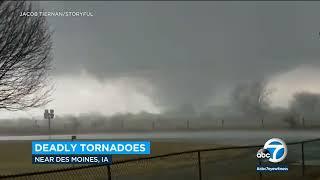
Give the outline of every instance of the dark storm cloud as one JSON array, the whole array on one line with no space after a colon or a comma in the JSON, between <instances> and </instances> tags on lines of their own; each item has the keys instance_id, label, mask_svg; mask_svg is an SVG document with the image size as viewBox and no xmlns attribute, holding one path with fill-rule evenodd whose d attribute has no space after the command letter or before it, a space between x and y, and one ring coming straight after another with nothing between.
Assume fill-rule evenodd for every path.
<instances>
[{"instance_id":1,"label":"dark storm cloud","mask_svg":"<svg viewBox=\"0 0 320 180\"><path fill-rule=\"evenodd\" d=\"M72 73L76 75L83 68L100 79L105 79L123 77L136 77L145 79L155 86L156 92L150 96L158 103L170 107L185 104L193 104L197 106L207 104L211 97L241 81L258 79L288 70L301 64L317 64L320 57L320 44L318 32L320 31L320 3L316 2L267 2L108 2L41 2L41 7L51 11L65 9L94 11L94 17L71 18L67 17L52 17L48 19L55 30L54 40L55 46L56 73L60 75Z\"/></svg>"}]
</instances>

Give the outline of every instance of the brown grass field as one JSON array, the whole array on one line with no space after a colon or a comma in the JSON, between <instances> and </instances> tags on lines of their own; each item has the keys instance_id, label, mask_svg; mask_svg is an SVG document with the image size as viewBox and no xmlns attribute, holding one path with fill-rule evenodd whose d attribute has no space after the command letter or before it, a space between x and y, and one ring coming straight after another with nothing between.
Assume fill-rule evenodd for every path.
<instances>
[{"instance_id":1,"label":"brown grass field","mask_svg":"<svg viewBox=\"0 0 320 180\"><path fill-rule=\"evenodd\" d=\"M163 176L167 179L181 179L185 180L192 179L198 179L198 175L197 166L198 168L197 153L187 154L157 159L146 160L122 164L118 164L111 167L113 179L147 179L158 180L152 176L159 177ZM242 149L240 150L233 150L210 152L205 152L201 154L201 159L203 166L204 179L218 179L222 178L219 174L223 175L223 179L259 179L259 174L255 172L256 159L251 154L257 150L253 149L250 150ZM31 162L31 141L0 141L0 175L5 175L32 172L36 172L70 167L78 165L33 165ZM55 173L38 176L34 176L21 179L106 179L107 167L100 167L81 170L71 171L63 173ZM190 150L219 147L218 145L212 144L189 143L175 142L152 142L151 149L152 156ZM307 167L307 176L301 178L301 167L297 166L289 166L290 175L273 173L274 174L263 174L263 179L320 179L320 167ZM125 159L138 158L138 156L119 155L113 157L113 161L117 161ZM215 163L228 160L227 164L223 164Z\"/></svg>"},{"instance_id":2,"label":"brown grass field","mask_svg":"<svg viewBox=\"0 0 320 180\"><path fill-rule=\"evenodd\" d=\"M58 168L70 167L70 165L36 165L32 164L31 159L31 141L0 141L0 175L12 174L37 171L57 169ZM202 144L193 144L189 143L167 142L152 142L151 156L153 156L171 153L190 150L197 149L208 148L212 148L217 147L216 145ZM146 156L128 155L115 155L113 157L113 161L143 157Z\"/></svg>"}]
</instances>

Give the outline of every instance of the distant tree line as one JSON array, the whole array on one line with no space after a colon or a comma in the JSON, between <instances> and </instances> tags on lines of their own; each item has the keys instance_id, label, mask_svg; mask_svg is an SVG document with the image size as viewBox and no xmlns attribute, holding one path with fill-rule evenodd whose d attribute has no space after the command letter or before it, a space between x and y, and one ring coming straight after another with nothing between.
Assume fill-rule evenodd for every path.
<instances>
[{"instance_id":1,"label":"distant tree line","mask_svg":"<svg viewBox=\"0 0 320 180\"><path fill-rule=\"evenodd\" d=\"M250 82L243 84L238 85L231 94L233 106L244 115L250 118L261 121L262 127L266 116L276 110L270 106L270 96L275 90L267 87L267 83L264 81L256 81L254 82ZM301 126L305 126L306 121L316 120L320 121L320 93L304 92L298 92L293 95L292 99L289 103L288 108L284 114L282 120L290 125L290 127L295 128Z\"/></svg>"}]
</instances>

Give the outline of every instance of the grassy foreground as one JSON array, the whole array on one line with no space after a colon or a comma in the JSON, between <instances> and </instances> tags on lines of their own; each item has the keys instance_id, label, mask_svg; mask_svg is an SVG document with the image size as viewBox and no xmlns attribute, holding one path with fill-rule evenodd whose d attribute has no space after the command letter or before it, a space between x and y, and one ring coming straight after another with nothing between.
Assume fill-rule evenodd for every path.
<instances>
[{"instance_id":1,"label":"grassy foreground","mask_svg":"<svg viewBox=\"0 0 320 180\"><path fill-rule=\"evenodd\" d=\"M33 165L31 159L31 141L0 141L0 175L15 174L19 173L39 171L55 169L59 168L70 167L70 165ZM207 148L212 148L217 147L216 145L204 144L181 143L177 142L152 142L151 149L151 156L155 156L158 155L184 151L196 149ZM131 155L115 155L113 157L113 161L136 158L142 157L143 156Z\"/></svg>"},{"instance_id":2,"label":"grassy foreground","mask_svg":"<svg viewBox=\"0 0 320 180\"><path fill-rule=\"evenodd\" d=\"M196 153L168 157L114 165L111 167L113 179L133 179L145 180L150 179L154 180L163 179L178 179L185 180L198 179L198 161ZM201 159L203 179L259 179L259 175L255 171L256 160L254 156L256 149L242 149L240 150L233 150L210 152L205 152L201 153ZM29 172L36 172L40 171L58 169L73 166L71 165L33 165L31 162L31 141L0 141L0 175L5 175ZM30 177L26 179L106 179L107 171L107 167L100 167L81 170L71 171L63 173L56 173ZM212 144L208 144L180 142L152 142L151 147L151 156L191 150L218 147L218 145ZM316 166L307 168L308 170L307 176L301 177L301 171L299 166L291 166L289 169L290 173L286 174L264 174L263 179L320 179L320 168ZM113 156L113 161L141 157L139 156Z\"/></svg>"}]
</instances>

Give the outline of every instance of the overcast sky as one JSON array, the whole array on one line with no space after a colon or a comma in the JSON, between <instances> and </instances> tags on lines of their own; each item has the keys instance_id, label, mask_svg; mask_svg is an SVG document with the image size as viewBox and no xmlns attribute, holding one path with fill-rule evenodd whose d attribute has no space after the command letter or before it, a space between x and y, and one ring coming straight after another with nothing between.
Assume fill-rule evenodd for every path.
<instances>
[{"instance_id":1,"label":"overcast sky","mask_svg":"<svg viewBox=\"0 0 320 180\"><path fill-rule=\"evenodd\" d=\"M54 108L59 114L76 114L90 112L99 112L103 114L112 114L118 112L138 112L142 110L157 113L186 104L192 104L199 109L212 104L225 104L228 100L228 92L238 83L265 78L269 81L269 85L276 89L272 99L273 105L285 106L294 92L304 90L315 92L320 92L319 78L320 74L318 67L320 63L320 2L213 2L114 2L102 1L96 2L84 1L78 2L72 1L46 2L40 1L37 5L48 11L89 11L94 13L94 17L51 17L47 19L54 30L54 64L55 68L52 74L52 78L56 84L56 90L53 95L54 101L43 108ZM33 110L28 113L36 116L42 114L42 110ZM2 112L2 116L12 116L12 113ZM21 112L16 114L29 114Z\"/></svg>"}]
</instances>

